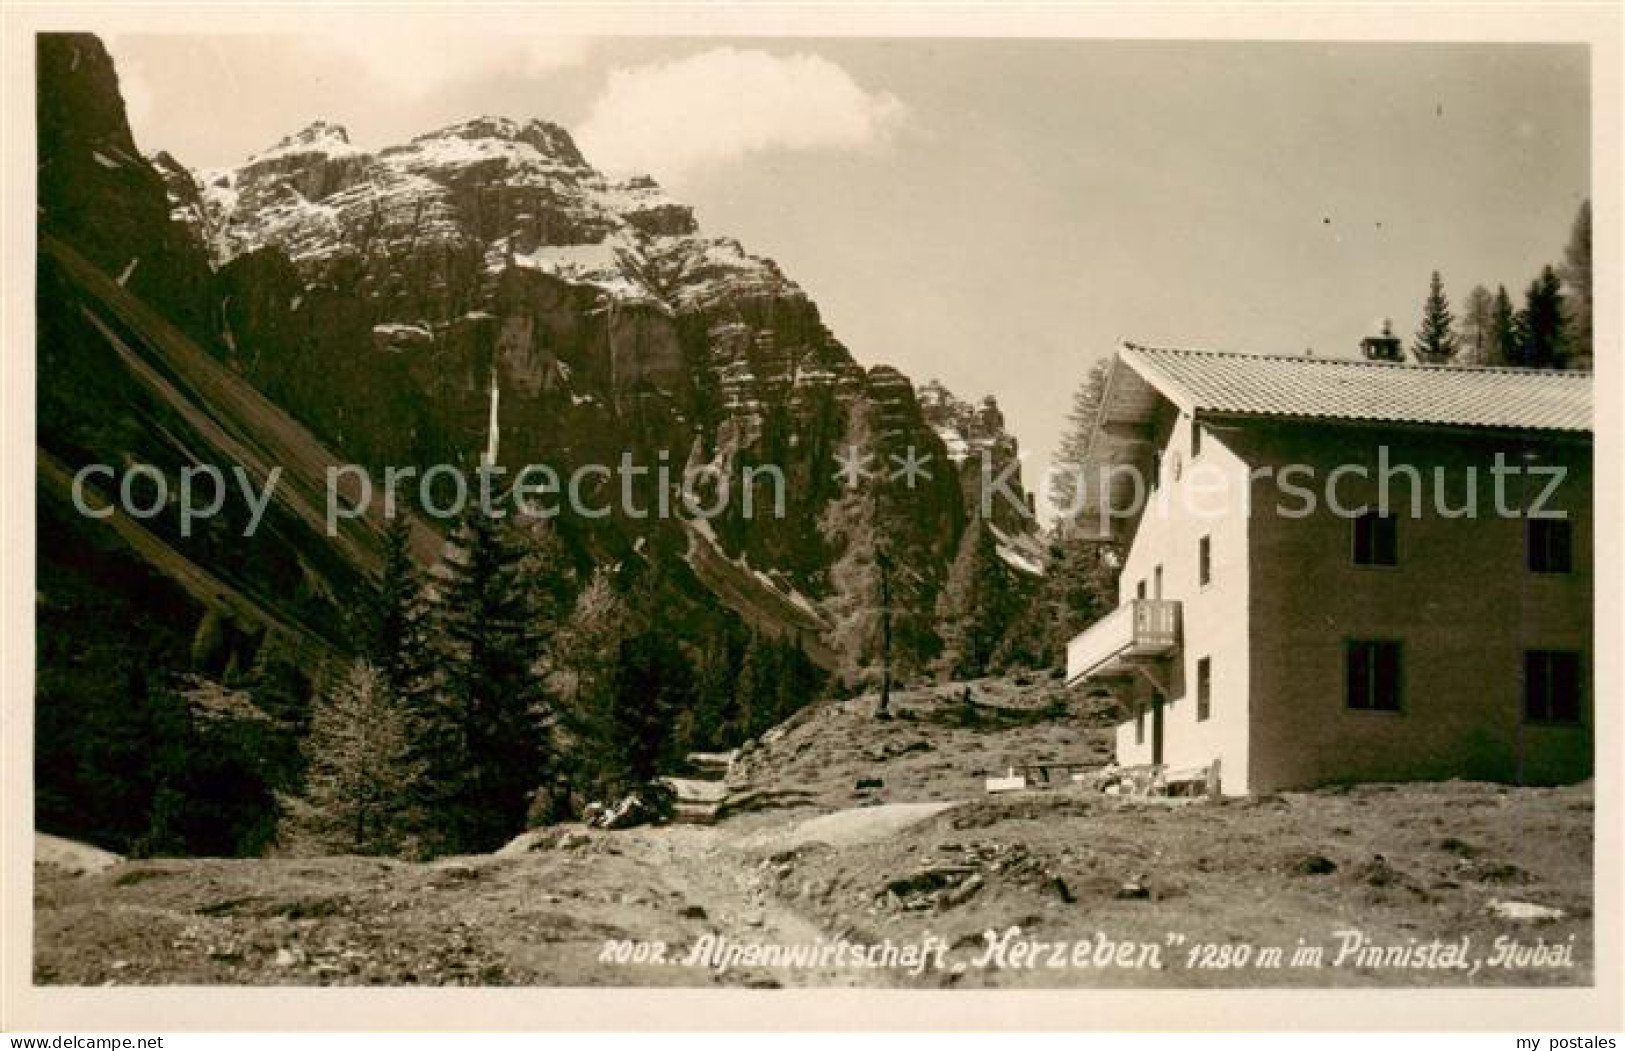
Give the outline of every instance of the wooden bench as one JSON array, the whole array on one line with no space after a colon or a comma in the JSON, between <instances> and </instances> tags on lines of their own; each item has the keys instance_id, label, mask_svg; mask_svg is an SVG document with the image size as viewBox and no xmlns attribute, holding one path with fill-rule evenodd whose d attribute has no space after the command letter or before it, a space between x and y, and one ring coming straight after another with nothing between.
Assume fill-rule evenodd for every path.
<instances>
[{"instance_id":1,"label":"wooden bench","mask_svg":"<svg viewBox=\"0 0 1625 1051\"><path fill-rule=\"evenodd\" d=\"M990 793L1013 791L1034 787L1047 787L1058 782L1051 774L1072 775L1069 780L1074 782L1079 779L1078 772L1099 769L1098 762L1054 761L1010 764L1005 777L990 777L986 779L986 790Z\"/></svg>"}]
</instances>

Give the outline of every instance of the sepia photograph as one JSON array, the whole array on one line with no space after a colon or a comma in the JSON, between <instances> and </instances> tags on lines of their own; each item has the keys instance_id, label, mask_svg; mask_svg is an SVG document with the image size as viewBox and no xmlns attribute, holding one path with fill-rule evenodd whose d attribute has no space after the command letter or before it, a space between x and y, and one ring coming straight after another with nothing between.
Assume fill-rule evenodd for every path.
<instances>
[{"instance_id":1,"label":"sepia photograph","mask_svg":"<svg viewBox=\"0 0 1625 1051\"><path fill-rule=\"evenodd\" d=\"M29 780L31 883L9 889L28 924L25 985L43 991L279 988L297 1005L311 987L734 990L768 1013L776 991L1596 990L1613 979L1617 822L1617 652L1618 457L1593 435L1618 420L1618 315L1593 308L1593 200L1598 156L1598 52L1582 38L1128 35L784 31L579 30L581 21L415 19L355 8L342 18L235 25L82 17L11 38L33 100L6 134L33 152L31 235L8 232L9 273L31 272L32 358L32 488L7 513L30 518L32 602L6 622L31 669L6 746ZM1617 270L1618 183L1594 192Z\"/></svg>"}]
</instances>

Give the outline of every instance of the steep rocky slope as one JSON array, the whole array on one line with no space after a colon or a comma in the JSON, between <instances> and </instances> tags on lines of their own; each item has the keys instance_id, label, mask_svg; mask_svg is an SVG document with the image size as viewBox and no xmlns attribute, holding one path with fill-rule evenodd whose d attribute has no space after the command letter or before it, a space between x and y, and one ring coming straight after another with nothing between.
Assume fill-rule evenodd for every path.
<instances>
[{"instance_id":1,"label":"steep rocky slope","mask_svg":"<svg viewBox=\"0 0 1625 1051\"><path fill-rule=\"evenodd\" d=\"M190 173L168 155L155 155L175 221L208 250L220 278L218 342L233 365L325 438L369 466L470 462L485 441L491 383L500 387L501 464L510 468L544 462L566 475L582 465L630 462L651 468L705 465L734 487L725 509L700 536L672 537L674 524L640 517L616 500L607 524L588 529L606 551L666 538L672 547L716 543L691 559L718 594L761 585L818 614L795 626L798 633L838 632L842 616L876 604L872 549L881 544L912 570L898 592L920 627L902 633L905 655L925 660L931 653L930 611L968 513L975 513L984 448L1001 468L1017 453L994 405L972 411L937 385L921 391L892 367L862 367L824 325L814 302L771 261L751 255L737 241L702 234L691 211L646 177L614 182L592 168L562 127L485 116L372 153L358 149L341 126L315 122L233 169ZM772 484L759 481L753 508L740 500L743 471L765 464L783 470L783 508L775 512ZM836 477L838 453L860 447L874 476L850 492ZM1007 536L1029 530L1019 507L1000 505L995 515ZM911 448L930 476L890 478ZM636 480L633 510L657 499L656 482ZM714 576L723 561L739 570L731 582ZM845 557L851 573L830 572Z\"/></svg>"}]
</instances>

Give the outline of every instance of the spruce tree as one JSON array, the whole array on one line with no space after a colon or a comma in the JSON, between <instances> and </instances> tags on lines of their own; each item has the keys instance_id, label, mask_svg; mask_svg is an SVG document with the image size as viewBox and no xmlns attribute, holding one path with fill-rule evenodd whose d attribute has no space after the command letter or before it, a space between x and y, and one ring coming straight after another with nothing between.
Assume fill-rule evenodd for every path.
<instances>
[{"instance_id":1,"label":"spruce tree","mask_svg":"<svg viewBox=\"0 0 1625 1051\"><path fill-rule=\"evenodd\" d=\"M446 759L437 760L442 807L460 850L490 850L523 828L530 792L552 779L545 765L544 732L536 714L545 698L539 667L544 653L544 625L531 620L532 601L518 570L522 554L509 522L473 509L464 517L443 562L433 620L440 661L437 689L443 735L461 770L449 769Z\"/></svg>"},{"instance_id":2,"label":"spruce tree","mask_svg":"<svg viewBox=\"0 0 1625 1051\"><path fill-rule=\"evenodd\" d=\"M1430 280L1429 292L1425 302L1422 320L1411 349L1417 361L1423 364L1448 364L1455 356L1457 349L1454 322L1444 290L1440 272L1434 271Z\"/></svg>"},{"instance_id":3,"label":"spruce tree","mask_svg":"<svg viewBox=\"0 0 1625 1051\"><path fill-rule=\"evenodd\" d=\"M1517 364L1527 368L1555 369L1564 367L1567 350L1564 307L1560 280L1552 267L1546 266L1526 291L1524 308L1517 315Z\"/></svg>"},{"instance_id":4,"label":"spruce tree","mask_svg":"<svg viewBox=\"0 0 1625 1051\"><path fill-rule=\"evenodd\" d=\"M392 518L387 532L383 568L377 587L366 594L361 605L361 650L383 677L385 683L398 697L407 698L422 688L426 655L423 582L410 549L410 526L406 516Z\"/></svg>"}]
</instances>

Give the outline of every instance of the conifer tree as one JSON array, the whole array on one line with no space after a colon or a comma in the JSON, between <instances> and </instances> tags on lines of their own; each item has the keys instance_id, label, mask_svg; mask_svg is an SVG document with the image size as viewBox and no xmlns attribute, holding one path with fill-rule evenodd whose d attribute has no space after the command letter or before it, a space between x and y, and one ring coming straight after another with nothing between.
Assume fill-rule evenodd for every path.
<instances>
[{"instance_id":1,"label":"conifer tree","mask_svg":"<svg viewBox=\"0 0 1625 1051\"><path fill-rule=\"evenodd\" d=\"M1505 286L1498 286L1493 303L1490 336L1488 343L1490 357L1486 363L1498 366L1511 366L1517 364L1519 359L1519 329L1516 315Z\"/></svg>"},{"instance_id":2,"label":"conifer tree","mask_svg":"<svg viewBox=\"0 0 1625 1051\"><path fill-rule=\"evenodd\" d=\"M999 556L994 538L981 517L974 518L967 526L938 604L939 630L945 645L938 667L949 676L968 679L989 673L998 646L1018 610L1018 590L1011 576L1012 571Z\"/></svg>"},{"instance_id":3,"label":"conifer tree","mask_svg":"<svg viewBox=\"0 0 1625 1051\"><path fill-rule=\"evenodd\" d=\"M1495 297L1485 286L1477 285L1472 288L1465 299L1462 315L1459 320L1457 341L1459 359L1463 364L1483 366L1489 363L1493 356L1492 344Z\"/></svg>"},{"instance_id":4,"label":"conifer tree","mask_svg":"<svg viewBox=\"0 0 1625 1051\"><path fill-rule=\"evenodd\" d=\"M777 641L779 674L774 684L773 713L773 724L776 725L788 719L816 698L823 686L822 676L806 654L799 640L783 639Z\"/></svg>"},{"instance_id":5,"label":"conifer tree","mask_svg":"<svg viewBox=\"0 0 1625 1051\"><path fill-rule=\"evenodd\" d=\"M1062 524L1053 532L1045 560L1045 574L1029 591L1004 636L994 660L996 665L1019 665L1037 668L1053 666L1064 660L1066 642L1117 606L1117 579L1122 555L1114 543L1085 537L1077 529Z\"/></svg>"},{"instance_id":6,"label":"conifer tree","mask_svg":"<svg viewBox=\"0 0 1625 1051\"><path fill-rule=\"evenodd\" d=\"M697 748L724 748L740 743L746 735L737 733L737 702L735 694L738 673L748 640L740 639L735 618L724 618L713 628L696 662L695 681L696 705L691 746Z\"/></svg>"},{"instance_id":7,"label":"conifer tree","mask_svg":"<svg viewBox=\"0 0 1625 1051\"><path fill-rule=\"evenodd\" d=\"M613 719L613 698L616 685L615 668L622 642L636 631L632 611L613 584L611 573L600 565L576 599L555 650L559 699L557 742L561 771L572 787L591 796L609 791L608 782L614 779L619 764Z\"/></svg>"},{"instance_id":8,"label":"conifer tree","mask_svg":"<svg viewBox=\"0 0 1625 1051\"><path fill-rule=\"evenodd\" d=\"M1560 280L1552 267L1546 266L1526 291L1524 307L1517 316L1517 364L1527 368L1555 369L1564 367L1567 350L1563 299Z\"/></svg>"},{"instance_id":9,"label":"conifer tree","mask_svg":"<svg viewBox=\"0 0 1625 1051\"><path fill-rule=\"evenodd\" d=\"M647 630L622 640L618 649L609 709L613 751L612 779L621 790L636 788L653 780L676 756L676 724L679 714L693 706L692 672L673 635L666 631Z\"/></svg>"},{"instance_id":10,"label":"conifer tree","mask_svg":"<svg viewBox=\"0 0 1625 1051\"><path fill-rule=\"evenodd\" d=\"M763 711L770 691L771 661L766 640L757 632L752 632L742 654L735 683L733 707L737 718L737 737L742 740L756 736L767 724L767 713Z\"/></svg>"},{"instance_id":11,"label":"conifer tree","mask_svg":"<svg viewBox=\"0 0 1625 1051\"><path fill-rule=\"evenodd\" d=\"M532 600L518 571L522 553L509 522L473 509L462 521L443 562L433 620L440 665L436 690L442 734L450 751L436 760L441 801L460 850L493 849L523 827L529 793L552 778L545 766L544 732L536 713L545 701L540 667L544 651L544 626L531 620ZM448 769L448 761L460 761L461 770Z\"/></svg>"},{"instance_id":12,"label":"conifer tree","mask_svg":"<svg viewBox=\"0 0 1625 1051\"><path fill-rule=\"evenodd\" d=\"M1082 513L1079 486L1089 481L1081 475L1110 373L1109 360L1096 361L1076 391L1067 419L1067 427L1052 467L1052 503L1060 517L1051 533L1051 546L1043 580L1026 591L1012 611L993 660L1043 666L1061 659L1067 639L1117 604L1112 544L1088 537L1078 523Z\"/></svg>"},{"instance_id":13,"label":"conifer tree","mask_svg":"<svg viewBox=\"0 0 1625 1051\"><path fill-rule=\"evenodd\" d=\"M1591 204L1588 199L1581 206L1573 225L1559 274L1566 292L1565 301L1569 343L1568 364L1572 367L1591 369L1593 356L1593 332L1592 233Z\"/></svg>"},{"instance_id":14,"label":"conifer tree","mask_svg":"<svg viewBox=\"0 0 1625 1051\"><path fill-rule=\"evenodd\" d=\"M364 659L357 661L317 699L304 749L307 755L304 794L288 801L282 829L284 840L297 849L323 853L392 854L401 850L408 834L407 817L409 787L414 774L405 716L379 670Z\"/></svg>"},{"instance_id":15,"label":"conifer tree","mask_svg":"<svg viewBox=\"0 0 1625 1051\"><path fill-rule=\"evenodd\" d=\"M401 515L392 519L387 530L383 569L376 589L366 594L361 606L361 649L396 696L405 699L422 688L426 655L423 582L410 549L410 526L407 517Z\"/></svg>"},{"instance_id":16,"label":"conifer tree","mask_svg":"<svg viewBox=\"0 0 1625 1051\"><path fill-rule=\"evenodd\" d=\"M1064 517L1075 516L1079 511L1080 470L1085 460L1109 373L1109 361L1101 360L1094 363L1074 394L1061 444L1056 454L1052 468L1051 501L1056 511Z\"/></svg>"},{"instance_id":17,"label":"conifer tree","mask_svg":"<svg viewBox=\"0 0 1625 1051\"><path fill-rule=\"evenodd\" d=\"M1440 272L1434 271L1430 280L1429 292L1425 302L1422 321L1411 348L1413 355L1422 364L1448 364L1455 356L1457 349L1454 322L1444 290Z\"/></svg>"}]
</instances>

